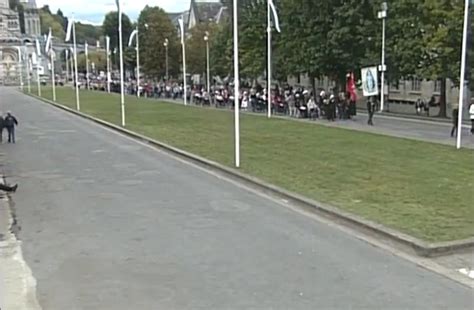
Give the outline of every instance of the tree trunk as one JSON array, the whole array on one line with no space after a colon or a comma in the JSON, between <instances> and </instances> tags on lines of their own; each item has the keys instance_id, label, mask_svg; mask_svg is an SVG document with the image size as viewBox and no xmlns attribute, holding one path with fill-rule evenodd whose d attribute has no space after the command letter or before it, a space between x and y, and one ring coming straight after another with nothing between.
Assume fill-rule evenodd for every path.
<instances>
[{"instance_id":1,"label":"tree trunk","mask_svg":"<svg viewBox=\"0 0 474 310\"><path fill-rule=\"evenodd\" d=\"M440 108L439 112L438 117L442 117L446 118L447 116L447 111L446 92L446 78L444 77L441 78L440 97L439 108Z\"/></svg>"}]
</instances>

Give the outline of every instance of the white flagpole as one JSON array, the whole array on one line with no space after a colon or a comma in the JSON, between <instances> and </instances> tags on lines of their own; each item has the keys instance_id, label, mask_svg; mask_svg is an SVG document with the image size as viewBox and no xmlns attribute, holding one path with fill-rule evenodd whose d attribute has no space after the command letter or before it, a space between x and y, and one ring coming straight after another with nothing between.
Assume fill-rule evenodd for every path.
<instances>
[{"instance_id":1,"label":"white flagpole","mask_svg":"<svg viewBox=\"0 0 474 310\"><path fill-rule=\"evenodd\" d=\"M86 66L86 81L87 85L86 89L89 90L90 88L89 71L89 65L88 48L88 44L89 43L85 42L85 48Z\"/></svg>"},{"instance_id":2,"label":"white flagpole","mask_svg":"<svg viewBox=\"0 0 474 310\"><path fill-rule=\"evenodd\" d=\"M27 53L27 75L28 92L29 93L31 93L31 63L30 65L31 60L29 55Z\"/></svg>"},{"instance_id":3,"label":"white flagpole","mask_svg":"<svg viewBox=\"0 0 474 310\"><path fill-rule=\"evenodd\" d=\"M73 42L74 56L74 73L75 77L76 97L76 107L79 112L80 110L80 106L79 87L78 74L77 55L77 50L76 37L75 20L73 20L72 23Z\"/></svg>"},{"instance_id":4,"label":"white flagpole","mask_svg":"<svg viewBox=\"0 0 474 310\"><path fill-rule=\"evenodd\" d=\"M66 84L68 83L69 79L69 51L67 48L65 51L65 56L66 72Z\"/></svg>"},{"instance_id":5,"label":"white flagpole","mask_svg":"<svg viewBox=\"0 0 474 310\"><path fill-rule=\"evenodd\" d=\"M271 68L272 60L271 62L272 52L272 40L271 17L271 13L270 0L267 0L267 109L268 109L267 113L267 117L270 118L272 114L271 109L271 85L272 77Z\"/></svg>"},{"instance_id":6,"label":"white flagpole","mask_svg":"<svg viewBox=\"0 0 474 310\"><path fill-rule=\"evenodd\" d=\"M41 97L42 95L41 89L40 74L39 76L40 60L41 56L39 55L37 55L37 64L36 66L37 70L36 74L37 82L38 92L38 96Z\"/></svg>"},{"instance_id":7,"label":"white flagpole","mask_svg":"<svg viewBox=\"0 0 474 310\"><path fill-rule=\"evenodd\" d=\"M118 17L119 23L118 27L119 35L119 41L120 63L120 72L121 94L121 109L122 125L124 128L126 124L125 115L125 108L124 87L124 73L123 52L123 43L122 22L122 12L119 4L117 0L119 19Z\"/></svg>"},{"instance_id":8,"label":"white flagpole","mask_svg":"<svg viewBox=\"0 0 474 310\"><path fill-rule=\"evenodd\" d=\"M469 4L470 0L465 0L465 4L464 23L463 31L462 54L461 59L460 82L460 89L459 100L458 113L457 136L457 141L456 145L457 149L461 149L462 144L461 138L462 136L463 107L464 99L466 85L465 82L466 60L467 44L467 38L469 15Z\"/></svg>"},{"instance_id":9,"label":"white flagpole","mask_svg":"<svg viewBox=\"0 0 474 310\"><path fill-rule=\"evenodd\" d=\"M137 77L137 97L140 97L140 65L139 46L139 37L138 24L136 30L137 30L136 37L136 50L137 72L136 71Z\"/></svg>"},{"instance_id":10,"label":"white flagpole","mask_svg":"<svg viewBox=\"0 0 474 310\"><path fill-rule=\"evenodd\" d=\"M17 47L18 51L18 60L20 80L20 88L22 92L24 91L23 74L23 65L21 47Z\"/></svg>"},{"instance_id":11,"label":"white flagpole","mask_svg":"<svg viewBox=\"0 0 474 310\"><path fill-rule=\"evenodd\" d=\"M181 17L179 24L180 22L181 34L182 56L183 64L183 81L184 105L187 105L187 90L186 61L186 55L185 40L184 21Z\"/></svg>"},{"instance_id":12,"label":"white flagpole","mask_svg":"<svg viewBox=\"0 0 474 310\"><path fill-rule=\"evenodd\" d=\"M53 97L53 101L56 102L56 94L55 75L55 54L54 54L52 38L51 39L50 55L51 59L51 71L52 83Z\"/></svg>"},{"instance_id":13,"label":"white flagpole","mask_svg":"<svg viewBox=\"0 0 474 310\"><path fill-rule=\"evenodd\" d=\"M110 71L110 37L107 36L106 39L106 50L107 56L106 54L107 66L107 92L110 93L110 86L111 82L110 80L111 76Z\"/></svg>"},{"instance_id":14,"label":"white flagpole","mask_svg":"<svg viewBox=\"0 0 474 310\"><path fill-rule=\"evenodd\" d=\"M233 0L233 22L234 56L234 114L235 136L235 167L238 168L240 167L240 135L239 112L240 112L238 103L239 97L239 91L240 86L239 79L239 65L238 42L238 11L237 0Z\"/></svg>"}]
</instances>

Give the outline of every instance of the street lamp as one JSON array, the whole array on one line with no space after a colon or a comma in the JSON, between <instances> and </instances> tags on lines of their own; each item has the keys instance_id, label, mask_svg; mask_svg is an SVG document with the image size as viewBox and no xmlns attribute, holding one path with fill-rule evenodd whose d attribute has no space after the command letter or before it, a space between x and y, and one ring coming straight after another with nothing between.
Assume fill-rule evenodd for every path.
<instances>
[{"instance_id":1,"label":"street lamp","mask_svg":"<svg viewBox=\"0 0 474 310\"><path fill-rule=\"evenodd\" d=\"M380 108L383 113L384 107L384 99L385 101L384 95L385 97L384 88L385 90L384 84L386 67L385 64L385 35L386 29L385 31L386 26L385 26L387 15L388 7L387 2L383 2L381 5L381 11L378 12L378 18L382 20L382 49L381 64L379 68L381 72L381 104Z\"/></svg>"},{"instance_id":2,"label":"street lamp","mask_svg":"<svg viewBox=\"0 0 474 310\"><path fill-rule=\"evenodd\" d=\"M165 52L166 62L165 60L166 64L166 74L165 78L167 82L169 78L168 71L169 70L168 63L168 50L169 42L168 38L165 38L165 40L163 44L165 48L166 51Z\"/></svg>"},{"instance_id":3,"label":"street lamp","mask_svg":"<svg viewBox=\"0 0 474 310\"><path fill-rule=\"evenodd\" d=\"M207 72L207 90L208 96L210 93L210 67L209 48L209 33L207 30L205 33L204 40L206 43L206 54Z\"/></svg>"}]
</instances>

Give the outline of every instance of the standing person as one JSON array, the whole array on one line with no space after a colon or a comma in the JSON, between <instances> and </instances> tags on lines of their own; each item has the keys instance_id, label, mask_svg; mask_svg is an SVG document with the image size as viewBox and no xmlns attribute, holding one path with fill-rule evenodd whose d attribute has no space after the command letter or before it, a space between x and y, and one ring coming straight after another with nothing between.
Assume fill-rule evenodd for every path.
<instances>
[{"instance_id":1,"label":"standing person","mask_svg":"<svg viewBox=\"0 0 474 310\"><path fill-rule=\"evenodd\" d=\"M5 123L4 118L1 112L0 113L0 143L4 142L3 141L3 131L5 127Z\"/></svg>"},{"instance_id":2,"label":"standing person","mask_svg":"<svg viewBox=\"0 0 474 310\"><path fill-rule=\"evenodd\" d=\"M458 117L459 109L457 105L453 106L452 114L452 118L453 126L451 132L451 137L454 137L456 133L457 135L458 125Z\"/></svg>"},{"instance_id":3,"label":"standing person","mask_svg":"<svg viewBox=\"0 0 474 310\"><path fill-rule=\"evenodd\" d=\"M8 143L15 143L15 126L18 126L18 122L16 118L10 113L12 112L7 112L7 115L4 120L5 126L8 132Z\"/></svg>"},{"instance_id":4,"label":"standing person","mask_svg":"<svg viewBox=\"0 0 474 310\"><path fill-rule=\"evenodd\" d=\"M470 107L469 108L469 112L471 123L471 129L470 131L473 136L474 134L474 101L471 101Z\"/></svg>"},{"instance_id":5,"label":"standing person","mask_svg":"<svg viewBox=\"0 0 474 310\"><path fill-rule=\"evenodd\" d=\"M376 107L374 97L372 96L373 97L369 97L367 103L368 117L369 115L368 121L368 125L373 126L373 118L375 111Z\"/></svg>"}]
</instances>

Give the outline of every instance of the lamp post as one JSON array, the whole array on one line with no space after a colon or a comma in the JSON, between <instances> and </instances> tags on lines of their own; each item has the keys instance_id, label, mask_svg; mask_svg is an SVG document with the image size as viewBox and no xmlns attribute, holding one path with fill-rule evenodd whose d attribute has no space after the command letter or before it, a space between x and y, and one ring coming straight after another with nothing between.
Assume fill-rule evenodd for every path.
<instances>
[{"instance_id":1,"label":"lamp post","mask_svg":"<svg viewBox=\"0 0 474 310\"><path fill-rule=\"evenodd\" d=\"M168 55L168 48L169 42L168 38L166 38L164 43L163 44L165 48L165 54L166 72L166 76L165 77L167 82L169 78L169 72Z\"/></svg>"},{"instance_id":2,"label":"lamp post","mask_svg":"<svg viewBox=\"0 0 474 310\"><path fill-rule=\"evenodd\" d=\"M210 94L210 67L209 48L209 32L206 31L205 33L204 40L206 43L206 61L207 71L206 75L207 79L207 93Z\"/></svg>"},{"instance_id":3,"label":"lamp post","mask_svg":"<svg viewBox=\"0 0 474 310\"><path fill-rule=\"evenodd\" d=\"M386 23L387 13L388 7L387 2L383 2L381 6L381 11L378 12L378 18L382 20L382 47L381 64L379 68L381 72L381 92L380 109L383 113L384 109L385 99L385 73L386 69L385 60L385 43Z\"/></svg>"}]
</instances>

